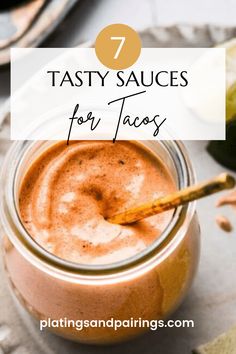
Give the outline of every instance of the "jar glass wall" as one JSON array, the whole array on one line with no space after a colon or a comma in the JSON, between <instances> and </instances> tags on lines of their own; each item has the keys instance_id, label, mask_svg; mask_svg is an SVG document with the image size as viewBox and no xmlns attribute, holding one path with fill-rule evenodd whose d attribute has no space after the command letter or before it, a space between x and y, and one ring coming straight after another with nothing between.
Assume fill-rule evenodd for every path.
<instances>
[{"instance_id":1,"label":"jar glass wall","mask_svg":"<svg viewBox=\"0 0 236 354\"><path fill-rule=\"evenodd\" d=\"M47 148L55 142L49 141L28 142L15 142L8 154L3 167L1 183L2 196L1 200L1 216L4 230L3 245L5 266L11 288L22 305L36 318L40 320L47 319L58 320L66 318L72 320L108 320L112 318L117 320L142 319L165 319L177 308L191 286L197 267L199 255L199 227L195 210L195 202L176 209L170 222L159 238L142 252L123 261L105 265L82 265L63 260L51 254L38 245L27 232L20 221L18 209L19 188L24 174L33 161ZM174 179L178 188L182 188L194 183L194 176L188 156L184 147L181 143L173 141L140 141L162 160ZM79 331L72 327L51 328L59 334L67 338L87 343L110 343L128 339L144 331L143 327L122 327L115 331L109 327L88 327Z\"/></svg>"}]
</instances>

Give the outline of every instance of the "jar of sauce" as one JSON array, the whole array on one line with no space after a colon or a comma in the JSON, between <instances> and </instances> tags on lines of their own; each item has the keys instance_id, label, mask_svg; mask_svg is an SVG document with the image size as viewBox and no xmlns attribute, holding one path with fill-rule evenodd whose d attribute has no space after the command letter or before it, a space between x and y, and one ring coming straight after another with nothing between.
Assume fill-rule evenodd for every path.
<instances>
[{"instance_id":1,"label":"jar of sauce","mask_svg":"<svg viewBox=\"0 0 236 354\"><path fill-rule=\"evenodd\" d=\"M115 225L108 222L107 217L131 207L193 184L195 180L189 157L183 144L175 141L118 141L114 144L109 141L71 141L69 146L63 141L18 141L13 144L3 165L1 181L2 196L1 201L1 217L4 229L3 248L5 266L12 292L21 304L38 320L58 320L66 319L75 321L110 320L143 320L166 319L179 306L189 289L195 276L199 257L199 227L194 203L146 219L131 225ZM74 327L59 326L50 329L63 337L77 341L93 344L113 343L129 339L145 331L142 326L112 328L107 326L96 327L89 326L79 330Z\"/></svg>"}]
</instances>

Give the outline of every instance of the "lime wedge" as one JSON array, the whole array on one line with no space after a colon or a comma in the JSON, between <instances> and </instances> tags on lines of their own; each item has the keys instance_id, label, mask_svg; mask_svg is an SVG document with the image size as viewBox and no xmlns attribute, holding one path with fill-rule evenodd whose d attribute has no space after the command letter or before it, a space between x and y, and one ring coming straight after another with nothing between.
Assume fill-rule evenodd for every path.
<instances>
[{"instance_id":1,"label":"lime wedge","mask_svg":"<svg viewBox=\"0 0 236 354\"><path fill-rule=\"evenodd\" d=\"M218 46L218 47L222 47L226 49L226 90L227 88L226 95L226 117L227 121L228 121L236 117L236 38L233 39L228 41Z\"/></svg>"}]
</instances>

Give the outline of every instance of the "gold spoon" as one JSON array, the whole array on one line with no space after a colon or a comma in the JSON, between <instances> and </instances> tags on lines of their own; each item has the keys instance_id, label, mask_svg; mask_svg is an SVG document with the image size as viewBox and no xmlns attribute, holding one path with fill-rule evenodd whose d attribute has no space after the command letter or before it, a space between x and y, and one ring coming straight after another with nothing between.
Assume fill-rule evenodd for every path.
<instances>
[{"instance_id":1,"label":"gold spoon","mask_svg":"<svg viewBox=\"0 0 236 354\"><path fill-rule=\"evenodd\" d=\"M137 206L124 211L120 213L113 215L106 220L115 224L130 224L140 220L154 215L177 207L181 205L185 204L194 200L202 198L221 191L225 189L232 189L235 185L235 179L231 174L223 173L211 179L186 188L157 199Z\"/></svg>"}]
</instances>

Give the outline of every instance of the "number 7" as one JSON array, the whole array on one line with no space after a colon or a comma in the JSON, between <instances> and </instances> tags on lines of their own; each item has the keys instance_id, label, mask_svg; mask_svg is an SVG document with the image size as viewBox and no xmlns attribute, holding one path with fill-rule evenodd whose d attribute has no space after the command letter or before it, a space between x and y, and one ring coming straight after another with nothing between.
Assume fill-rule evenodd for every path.
<instances>
[{"instance_id":1,"label":"number 7","mask_svg":"<svg viewBox=\"0 0 236 354\"><path fill-rule=\"evenodd\" d=\"M126 37L111 37L110 36L111 40L116 40L120 41L120 43L114 56L114 59L117 59L124 44Z\"/></svg>"}]
</instances>

